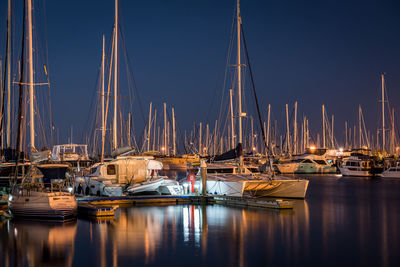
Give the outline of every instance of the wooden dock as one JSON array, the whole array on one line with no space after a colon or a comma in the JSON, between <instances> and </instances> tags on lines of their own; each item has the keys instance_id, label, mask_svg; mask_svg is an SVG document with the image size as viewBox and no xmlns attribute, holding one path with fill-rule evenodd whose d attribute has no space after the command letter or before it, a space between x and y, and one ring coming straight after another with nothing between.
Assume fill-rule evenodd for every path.
<instances>
[{"instance_id":1,"label":"wooden dock","mask_svg":"<svg viewBox=\"0 0 400 267\"><path fill-rule=\"evenodd\" d=\"M184 195L179 196L161 195L149 195L147 196L132 196L110 197L82 197L77 199L79 203L85 203L85 204L109 206L116 205L131 205L166 204L217 204L236 206L241 206L274 209L293 209L293 201L289 201L277 199L270 199L272 200L265 199L245 197L217 196L208 196Z\"/></svg>"},{"instance_id":2,"label":"wooden dock","mask_svg":"<svg viewBox=\"0 0 400 267\"><path fill-rule=\"evenodd\" d=\"M192 198L197 196L187 195L176 196L166 195L145 195L143 196L131 196L109 197L99 197L95 196L91 197L78 197L77 200L79 202L91 203L96 205L100 204L105 205L126 205L149 204L177 204L192 203Z\"/></svg>"},{"instance_id":3,"label":"wooden dock","mask_svg":"<svg viewBox=\"0 0 400 267\"><path fill-rule=\"evenodd\" d=\"M269 200L256 198L241 197L223 196L214 196L215 202L218 204L234 206L242 206L259 208L276 209L293 209L293 205L294 203L293 201L289 201L278 199L273 199Z\"/></svg>"}]
</instances>

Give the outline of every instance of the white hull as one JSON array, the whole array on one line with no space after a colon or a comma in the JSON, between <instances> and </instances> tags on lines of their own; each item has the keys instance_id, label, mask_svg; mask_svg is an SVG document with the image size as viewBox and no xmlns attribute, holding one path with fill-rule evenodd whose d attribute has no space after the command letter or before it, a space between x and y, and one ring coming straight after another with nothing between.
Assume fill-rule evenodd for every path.
<instances>
[{"instance_id":1,"label":"white hull","mask_svg":"<svg viewBox=\"0 0 400 267\"><path fill-rule=\"evenodd\" d=\"M162 179L160 179L153 181L148 181L140 183L137 183L132 185L127 188L127 192L131 194L135 194L147 192L156 192L162 183L163 183L164 179L160 178Z\"/></svg>"},{"instance_id":2,"label":"white hull","mask_svg":"<svg viewBox=\"0 0 400 267\"><path fill-rule=\"evenodd\" d=\"M183 186L178 184L178 182L174 180L164 179L163 183L162 183L158 189L158 192L163 195L183 195L184 193Z\"/></svg>"},{"instance_id":3,"label":"white hull","mask_svg":"<svg viewBox=\"0 0 400 267\"><path fill-rule=\"evenodd\" d=\"M294 198L305 198L309 181L304 179L284 179L262 180L255 180L237 179L229 181L229 179L224 180L218 179L207 180L207 192L211 194L233 196L237 196L239 197L249 195L247 196L271 197Z\"/></svg>"},{"instance_id":4,"label":"white hull","mask_svg":"<svg viewBox=\"0 0 400 267\"><path fill-rule=\"evenodd\" d=\"M96 178L88 177L77 177L75 180L75 190L78 194L87 195L94 195L101 196L116 197L123 196L123 189L126 185L125 184L111 183L111 181L104 180L102 181Z\"/></svg>"},{"instance_id":5,"label":"white hull","mask_svg":"<svg viewBox=\"0 0 400 267\"><path fill-rule=\"evenodd\" d=\"M74 195L64 192L52 192L30 191L29 194L25 192L22 194L11 194L8 202L10 213L15 217L21 217L63 220L70 218L75 217L77 212L77 202Z\"/></svg>"},{"instance_id":6,"label":"white hull","mask_svg":"<svg viewBox=\"0 0 400 267\"><path fill-rule=\"evenodd\" d=\"M395 171L390 171L390 169L385 171L381 174L380 175L381 177L386 178L400 178L400 167L398 172L397 170Z\"/></svg>"},{"instance_id":7,"label":"white hull","mask_svg":"<svg viewBox=\"0 0 400 267\"><path fill-rule=\"evenodd\" d=\"M343 167L339 167L340 173L341 171L342 176L350 176L367 177L372 176L372 174L367 170L350 170L349 168Z\"/></svg>"},{"instance_id":8,"label":"white hull","mask_svg":"<svg viewBox=\"0 0 400 267\"><path fill-rule=\"evenodd\" d=\"M316 164L308 164L288 163L281 163L276 165L280 173L285 174L295 173L300 174L321 174L336 173L336 167L330 166L320 166Z\"/></svg>"}]
</instances>

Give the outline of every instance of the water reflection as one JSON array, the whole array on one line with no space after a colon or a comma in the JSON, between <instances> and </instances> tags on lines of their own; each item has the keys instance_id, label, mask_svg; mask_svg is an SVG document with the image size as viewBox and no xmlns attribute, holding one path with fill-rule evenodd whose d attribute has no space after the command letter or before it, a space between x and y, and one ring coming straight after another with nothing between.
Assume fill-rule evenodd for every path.
<instances>
[{"instance_id":1,"label":"water reflection","mask_svg":"<svg viewBox=\"0 0 400 267\"><path fill-rule=\"evenodd\" d=\"M400 262L396 252L400 249L399 238L399 219L400 209L398 193L400 186L400 182L390 182L350 180L343 181L334 177L323 180L315 179L310 185L310 195L306 201L300 200L296 201L294 210L282 211L229 207L217 205L200 206L194 205L121 207L116 213L115 218L102 220L79 219L76 223L61 225L47 225L8 221L0 224L1 247L0 266L39 266L55 264L63 266L116 266L147 265L202 266L206 265L219 266L340 266L358 265L395 266Z\"/></svg>"},{"instance_id":2,"label":"water reflection","mask_svg":"<svg viewBox=\"0 0 400 267\"><path fill-rule=\"evenodd\" d=\"M0 245L2 253L0 257L1 266L72 266L74 255L74 246L77 227L76 221L62 224L58 224L42 222L20 221L9 220L1 223L1 241Z\"/></svg>"}]
</instances>

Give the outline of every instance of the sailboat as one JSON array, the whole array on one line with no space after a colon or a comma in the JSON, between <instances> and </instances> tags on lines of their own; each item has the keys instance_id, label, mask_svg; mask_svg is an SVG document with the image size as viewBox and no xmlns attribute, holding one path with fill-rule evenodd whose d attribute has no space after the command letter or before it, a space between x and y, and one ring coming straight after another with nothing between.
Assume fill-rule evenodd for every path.
<instances>
[{"instance_id":1,"label":"sailboat","mask_svg":"<svg viewBox=\"0 0 400 267\"><path fill-rule=\"evenodd\" d=\"M75 178L75 189L78 194L106 196L121 196L127 194L145 193L157 191L160 185L164 185L164 180L168 177L159 175L158 172L163 166L161 162L154 160L154 156L145 156L131 155L134 150L131 146L125 147L118 147L117 128L118 100L118 53L119 31L118 8L119 10L118 0L115 0L115 9L113 39L113 52L114 57L113 61L110 65L110 74L113 66L114 70L114 88L112 130L112 151L111 155L115 157L110 161L104 161L105 140L109 98L108 97L106 107L104 107L104 96L110 96L110 86L107 93L104 89L104 68L105 64L104 45L104 35L103 38L102 69L101 98L101 136L102 144L100 162L95 164L90 167L90 173L80 175ZM130 134L130 129L127 133Z\"/></svg>"},{"instance_id":2,"label":"sailboat","mask_svg":"<svg viewBox=\"0 0 400 267\"><path fill-rule=\"evenodd\" d=\"M39 219L49 219L64 220L75 217L77 212L77 202L72 192L72 175L67 164L41 164L33 163L29 165L27 173L23 175L21 183L17 182L19 166L21 159L21 153L20 146L22 138L21 130L22 126L22 112L23 88L24 84L29 84L30 114L30 130L31 154L35 152L34 104L34 82L32 32L32 0L25 0L23 27L21 62L24 62L25 38L25 14L27 11L28 51L28 63L29 67L28 76L28 81L24 83L24 64L20 64L20 72L18 118L17 140L16 144L17 156L14 177L12 180L11 192L8 199L8 205L10 213L15 217L23 217Z\"/></svg>"},{"instance_id":3,"label":"sailboat","mask_svg":"<svg viewBox=\"0 0 400 267\"><path fill-rule=\"evenodd\" d=\"M248 169L244 163L242 149L242 117L247 116L242 111L241 95L242 87L241 74L242 70L241 53L242 23L239 0L237 0L236 20L237 24L237 64L234 65L237 67L237 76L238 114L239 138L237 148L227 152L222 156L216 159L226 160L229 159L238 159L237 168L224 168L227 163L221 163L219 171L215 164L215 158L213 169L215 173L207 175L207 192L211 194L233 196L243 196L247 195L254 196L272 197L295 198L305 198L309 181L305 179L293 179L274 176L272 172L268 174L264 173L255 173ZM257 107L258 103L256 99Z\"/></svg>"}]
</instances>

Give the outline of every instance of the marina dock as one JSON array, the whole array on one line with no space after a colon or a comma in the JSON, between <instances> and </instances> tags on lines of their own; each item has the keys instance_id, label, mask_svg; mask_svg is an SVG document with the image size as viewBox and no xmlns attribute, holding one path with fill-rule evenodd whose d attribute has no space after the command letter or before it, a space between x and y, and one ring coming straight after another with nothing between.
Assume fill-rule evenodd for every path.
<instances>
[{"instance_id":1,"label":"marina dock","mask_svg":"<svg viewBox=\"0 0 400 267\"><path fill-rule=\"evenodd\" d=\"M89 207L93 208L96 207L115 205L138 205L161 204L217 204L233 206L244 206L256 208L281 209L293 209L293 201L290 201L278 199L266 199L243 197L221 196L208 196L186 195L176 196L160 195L156 196L150 195L148 196L133 196L111 197L86 197L78 198L79 207Z\"/></svg>"}]
</instances>

